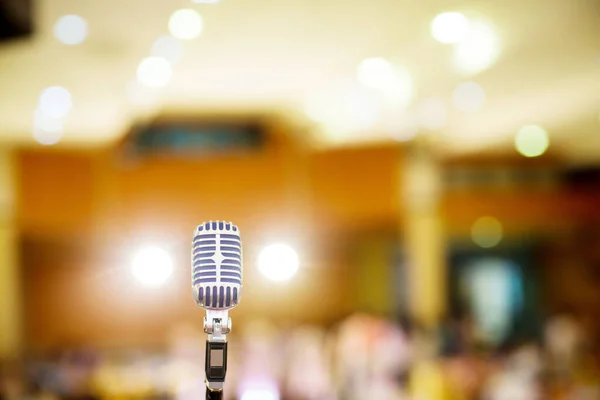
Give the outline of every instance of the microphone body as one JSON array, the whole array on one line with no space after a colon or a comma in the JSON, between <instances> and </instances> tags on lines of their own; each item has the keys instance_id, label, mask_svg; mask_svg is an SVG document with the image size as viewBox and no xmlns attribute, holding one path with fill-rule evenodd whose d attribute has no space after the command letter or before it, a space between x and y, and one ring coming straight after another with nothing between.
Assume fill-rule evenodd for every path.
<instances>
[{"instance_id":1,"label":"microphone body","mask_svg":"<svg viewBox=\"0 0 600 400\"><path fill-rule=\"evenodd\" d=\"M206 399L221 399L227 368L227 344L226 335L231 331L231 320L228 315L228 311L238 305L241 299L243 270L242 263L242 243L239 228L230 222L218 221L210 221L199 225L195 230L192 244L191 267L193 297L196 304L206 310L206 316L204 320L204 330L208 335L206 346L205 369L207 390Z\"/></svg>"},{"instance_id":2,"label":"microphone body","mask_svg":"<svg viewBox=\"0 0 600 400\"><path fill-rule=\"evenodd\" d=\"M199 225L196 229L193 241L192 256L192 277L194 298L198 306L210 310L228 310L237 306L241 300L242 288L242 244L239 229L231 223L225 222L211 222Z\"/></svg>"}]
</instances>

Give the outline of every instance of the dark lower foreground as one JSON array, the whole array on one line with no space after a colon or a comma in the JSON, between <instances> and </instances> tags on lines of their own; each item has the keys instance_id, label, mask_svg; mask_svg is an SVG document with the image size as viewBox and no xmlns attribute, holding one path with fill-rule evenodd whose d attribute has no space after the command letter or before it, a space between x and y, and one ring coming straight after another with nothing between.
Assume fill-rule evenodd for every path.
<instances>
[{"instance_id":1,"label":"dark lower foreground","mask_svg":"<svg viewBox=\"0 0 600 400\"><path fill-rule=\"evenodd\" d=\"M396 322L365 315L354 315L328 330L316 327L300 327L275 333L272 326L260 322L246 327L244 334L230 339L231 359L225 398L246 400L345 399L451 400L458 399L510 400L561 399L594 400L600 398L600 353L592 332L574 318L558 317L547 320L539 337L508 339L494 346L483 343L468 319L451 320L436 330L423 329L406 321ZM169 348L158 350L125 349L105 351L89 349L62 349L51 355L31 357L24 362L5 362L1 376L0 399L197 399L204 397L203 373L204 344L202 335L190 330L174 339Z\"/></svg>"}]
</instances>

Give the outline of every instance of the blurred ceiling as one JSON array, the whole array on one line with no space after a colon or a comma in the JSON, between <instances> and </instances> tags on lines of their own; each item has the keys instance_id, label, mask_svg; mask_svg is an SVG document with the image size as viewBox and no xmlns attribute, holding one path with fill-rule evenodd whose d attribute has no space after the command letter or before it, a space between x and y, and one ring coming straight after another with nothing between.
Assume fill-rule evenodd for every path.
<instances>
[{"instance_id":1,"label":"blurred ceiling","mask_svg":"<svg viewBox=\"0 0 600 400\"><path fill-rule=\"evenodd\" d=\"M31 134L33 115L41 91L48 86L62 85L72 92L74 105L67 119L63 145L94 145L115 139L124 134L134 119L153 115L160 110L245 111L273 112L321 135L315 138L327 140L332 138L305 116L305 104L314 95L355 81L356 66L367 57L382 57L405 66L414 80L415 96L407 110L415 109L422 98L439 97L450 107L447 124L436 132L425 132L443 152L478 150L484 148L512 148L512 138L521 125L533 123L545 127L551 135L551 146L574 160L600 160L600 4L597 0L453 1L452 10L481 15L494 24L501 40L501 53L495 65L474 76L461 75L451 68L451 47L434 41L428 30L433 16L448 9L449 3L442 0L325 0L222 0L216 4L195 4L187 0L38 0L35 9L36 33L31 39L0 43L0 139L11 144L34 143ZM184 7L194 8L205 18L202 36L185 43L185 57L175 66L171 83L159 91L155 103L142 106L133 104L127 96L128 83L134 78L138 64L146 56L157 37L168 34L168 19L174 10ZM474 114L463 114L452 107L452 92L457 83L472 79L483 87L488 98L484 109ZM89 37L77 47L60 44L52 34L55 21L64 14L79 14L88 21ZM330 143L339 144L391 140L389 133L377 126L359 132L338 134Z\"/></svg>"}]
</instances>

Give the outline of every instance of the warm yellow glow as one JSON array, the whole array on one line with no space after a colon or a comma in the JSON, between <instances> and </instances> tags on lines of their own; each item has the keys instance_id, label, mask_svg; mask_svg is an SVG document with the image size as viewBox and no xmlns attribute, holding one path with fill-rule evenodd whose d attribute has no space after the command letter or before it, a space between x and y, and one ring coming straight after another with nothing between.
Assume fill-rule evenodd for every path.
<instances>
[{"instance_id":1,"label":"warm yellow glow","mask_svg":"<svg viewBox=\"0 0 600 400\"><path fill-rule=\"evenodd\" d=\"M470 24L468 18L461 13L457 12L445 12L437 15L432 21L430 27L431 35L438 41L442 43L455 43L459 42L465 38L469 29Z\"/></svg>"},{"instance_id":2,"label":"warm yellow glow","mask_svg":"<svg viewBox=\"0 0 600 400\"><path fill-rule=\"evenodd\" d=\"M541 155L549 148L549 140L547 132L541 127L537 125L526 125L520 129L515 138L515 145L518 152L526 157L536 157Z\"/></svg>"},{"instance_id":3,"label":"warm yellow glow","mask_svg":"<svg viewBox=\"0 0 600 400\"><path fill-rule=\"evenodd\" d=\"M176 38L186 40L190 40L196 38L201 34L203 27L203 20L200 14L192 9L181 9L174 12L170 17L168 26L171 34Z\"/></svg>"},{"instance_id":4,"label":"warm yellow glow","mask_svg":"<svg viewBox=\"0 0 600 400\"><path fill-rule=\"evenodd\" d=\"M34 126L33 131L33 136L36 141L41 144L46 146L50 146L59 143L63 136L62 130L54 131L52 132L46 131L41 128L37 126Z\"/></svg>"},{"instance_id":5,"label":"warm yellow glow","mask_svg":"<svg viewBox=\"0 0 600 400\"><path fill-rule=\"evenodd\" d=\"M365 87L372 89L376 89L381 92L390 106L401 107L405 107L412 99L414 90L412 77L404 67L398 65L394 65L388 61L382 58L367 58L358 65L356 73L358 82Z\"/></svg>"},{"instance_id":6,"label":"warm yellow glow","mask_svg":"<svg viewBox=\"0 0 600 400\"><path fill-rule=\"evenodd\" d=\"M489 23L482 20L472 22L465 38L455 45L453 53L453 65L456 70L466 75L475 74L487 69L493 65L497 60L500 54L500 41L497 33L494 27Z\"/></svg>"},{"instance_id":7,"label":"warm yellow glow","mask_svg":"<svg viewBox=\"0 0 600 400\"><path fill-rule=\"evenodd\" d=\"M152 56L157 57L161 57L173 64L177 62L181 59L183 55L184 49L183 45L180 40L171 36L162 36L157 38L152 47Z\"/></svg>"},{"instance_id":8,"label":"warm yellow glow","mask_svg":"<svg viewBox=\"0 0 600 400\"><path fill-rule=\"evenodd\" d=\"M295 250L289 246L284 244L273 244L264 248L259 255L258 262L259 271L268 279L272 281L279 282L290 280L297 272L299 267L299 261L298 256Z\"/></svg>"},{"instance_id":9,"label":"warm yellow glow","mask_svg":"<svg viewBox=\"0 0 600 400\"><path fill-rule=\"evenodd\" d=\"M408 141L412 139L417 135L418 131L418 125L416 121L407 113L402 113L395 116L389 120L385 126L386 130L391 137L395 140L402 142Z\"/></svg>"},{"instance_id":10,"label":"warm yellow glow","mask_svg":"<svg viewBox=\"0 0 600 400\"><path fill-rule=\"evenodd\" d=\"M220 0L190 0L194 3L207 4L215 4L220 2Z\"/></svg>"},{"instance_id":11,"label":"warm yellow glow","mask_svg":"<svg viewBox=\"0 0 600 400\"><path fill-rule=\"evenodd\" d=\"M309 99L305 107L305 111L307 115L312 121L320 123L325 123L334 112L333 105L333 99L328 96L321 94L313 96Z\"/></svg>"},{"instance_id":12,"label":"warm yellow glow","mask_svg":"<svg viewBox=\"0 0 600 400\"><path fill-rule=\"evenodd\" d=\"M386 87L394 82L395 78L394 68L390 62L382 58L368 58L360 63L357 68L357 78L360 83L366 87L377 89L381 89Z\"/></svg>"},{"instance_id":13,"label":"warm yellow glow","mask_svg":"<svg viewBox=\"0 0 600 400\"><path fill-rule=\"evenodd\" d=\"M137 77L140 83L152 88L157 88L166 86L169 82L172 76L172 69L170 63L165 59L161 57L148 57L141 61L137 70Z\"/></svg>"},{"instance_id":14,"label":"warm yellow glow","mask_svg":"<svg viewBox=\"0 0 600 400\"><path fill-rule=\"evenodd\" d=\"M371 95L368 91L349 87L344 87L332 91L331 93L318 95L309 100L305 110L308 116L314 121L320 123L330 139L338 135L342 138L347 133L365 130L371 128L378 122L381 111L381 106L376 97Z\"/></svg>"},{"instance_id":15,"label":"warm yellow glow","mask_svg":"<svg viewBox=\"0 0 600 400\"><path fill-rule=\"evenodd\" d=\"M440 129L446 124L448 116L447 113L447 108L443 100L436 98L429 98L422 101L419 105L417 112L418 121L421 126L427 129L434 130Z\"/></svg>"},{"instance_id":16,"label":"warm yellow glow","mask_svg":"<svg viewBox=\"0 0 600 400\"><path fill-rule=\"evenodd\" d=\"M72 97L69 91L63 87L57 86L52 86L43 90L39 98L39 110L48 117L56 119L64 118L70 111L72 107Z\"/></svg>"},{"instance_id":17,"label":"warm yellow glow","mask_svg":"<svg viewBox=\"0 0 600 400\"><path fill-rule=\"evenodd\" d=\"M345 99L344 106L344 118L348 121L350 130L364 130L373 127L377 122L380 115L380 108L375 99L365 93L359 92L352 93Z\"/></svg>"},{"instance_id":18,"label":"warm yellow glow","mask_svg":"<svg viewBox=\"0 0 600 400\"><path fill-rule=\"evenodd\" d=\"M88 32L88 28L86 20L77 15L64 15L58 19L54 26L54 37L62 43L68 45L76 45L81 43L86 39Z\"/></svg>"},{"instance_id":19,"label":"warm yellow glow","mask_svg":"<svg viewBox=\"0 0 600 400\"><path fill-rule=\"evenodd\" d=\"M499 244L503 236L503 229L501 223L496 219L489 216L485 216L476 220L471 229L471 236L474 243L483 248L492 248Z\"/></svg>"},{"instance_id":20,"label":"warm yellow glow","mask_svg":"<svg viewBox=\"0 0 600 400\"><path fill-rule=\"evenodd\" d=\"M463 82L457 86L453 92L453 101L456 108L464 112L476 112L482 109L485 103L486 99L485 91L480 85L475 82Z\"/></svg>"},{"instance_id":21,"label":"warm yellow glow","mask_svg":"<svg viewBox=\"0 0 600 400\"><path fill-rule=\"evenodd\" d=\"M160 247L152 246L140 249L134 257L132 261L132 272L135 278L141 283L146 286L157 286L164 283L170 276L173 270L173 262L169 253Z\"/></svg>"},{"instance_id":22,"label":"warm yellow glow","mask_svg":"<svg viewBox=\"0 0 600 400\"><path fill-rule=\"evenodd\" d=\"M158 94L157 89L149 87L140 83L139 81L134 79L128 83L126 90L128 98L134 105L139 106L145 107L153 105L157 100Z\"/></svg>"}]
</instances>

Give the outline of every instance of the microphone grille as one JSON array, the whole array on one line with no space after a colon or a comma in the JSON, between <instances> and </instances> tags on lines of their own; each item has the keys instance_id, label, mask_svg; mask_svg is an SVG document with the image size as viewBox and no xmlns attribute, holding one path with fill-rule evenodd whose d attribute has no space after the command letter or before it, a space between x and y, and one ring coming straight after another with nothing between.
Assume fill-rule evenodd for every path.
<instances>
[{"instance_id":1,"label":"microphone grille","mask_svg":"<svg viewBox=\"0 0 600 400\"><path fill-rule=\"evenodd\" d=\"M199 225L196 229L192 245L192 284L195 301L199 306L210 309L223 310L229 309L238 305L241 299L242 279L242 250L240 233L238 227L230 222L220 221L210 221Z\"/></svg>"}]
</instances>

